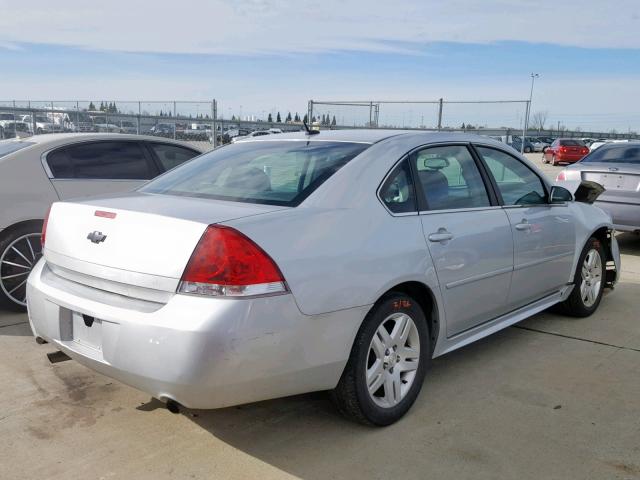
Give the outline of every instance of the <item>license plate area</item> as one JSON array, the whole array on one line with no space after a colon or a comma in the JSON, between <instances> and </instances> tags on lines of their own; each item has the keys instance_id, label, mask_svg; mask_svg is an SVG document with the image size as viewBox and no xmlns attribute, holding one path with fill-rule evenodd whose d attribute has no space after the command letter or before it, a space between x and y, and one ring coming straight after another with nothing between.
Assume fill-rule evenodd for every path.
<instances>
[{"instance_id":1,"label":"license plate area","mask_svg":"<svg viewBox=\"0 0 640 480\"><path fill-rule=\"evenodd\" d=\"M72 312L72 341L82 346L91 348L100 351L102 350L102 320L76 312Z\"/></svg>"},{"instance_id":2,"label":"license plate area","mask_svg":"<svg viewBox=\"0 0 640 480\"><path fill-rule=\"evenodd\" d=\"M607 190L634 190L633 177L623 174L605 173L599 174L589 173L585 175L585 180L590 180L599 183Z\"/></svg>"}]
</instances>

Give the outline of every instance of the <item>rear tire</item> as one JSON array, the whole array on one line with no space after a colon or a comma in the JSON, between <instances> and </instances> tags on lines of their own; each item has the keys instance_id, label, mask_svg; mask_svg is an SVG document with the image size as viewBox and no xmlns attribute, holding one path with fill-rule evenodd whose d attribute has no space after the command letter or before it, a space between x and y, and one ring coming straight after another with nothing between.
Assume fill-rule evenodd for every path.
<instances>
[{"instance_id":1,"label":"rear tire","mask_svg":"<svg viewBox=\"0 0 640 480\"><path fill-rule=\"evenodd\" d=\"M559 310L566 315L577 317L585 317L589 316L596 311L600 303L604 289L605 281L606 258L604 248L600 240L592 236L587 242L579 258L574 278L574 287L568 298L563 302L559 304Z\"/></svg>"},{"instance_id":2,"label":"rear tire","mask_svg":"<svg viewBox=\"0 0 640 480\"><path fill-rule=\"evenodd\" d=\"M35 221L23 223L15 227L10 227L0 238L0 306L19 311L26 309L26 280L33 267L41 257L41 248L40 241L42 222Z\"/></svg>"},{"instance_id":3,"label":"rear tire","mask_svg":"<svg viewBox=\"0 0 640 480\"><path fill-rule=\"evenodd\" d=\"M346 417L364 424L383 426L389 425L400 419L410 408L419 394L431 356L430 338L426 318L418 303L413 298L401 293L394 293L382 298L367 315L356 336L348 362L337 386L332 393L332 397L338 408Z\"/></svg>"}]
</instances>

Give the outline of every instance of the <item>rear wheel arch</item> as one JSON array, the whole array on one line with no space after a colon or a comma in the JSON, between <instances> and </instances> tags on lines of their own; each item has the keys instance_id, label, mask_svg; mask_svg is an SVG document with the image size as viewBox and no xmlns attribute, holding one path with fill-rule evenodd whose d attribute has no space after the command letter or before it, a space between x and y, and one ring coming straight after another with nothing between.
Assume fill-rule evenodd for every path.
<instances>
[{"instance_id":1,"label":"rear wheel arch","mask_svg":"<svg viewBox=\"0 0 640 480\"><path fill-rule=\"evenodd\" d=\"M440 321L438 311L436 298L431 289L426 285L418 281L408 281L396 285L384 292L376 301L370 310L374 308L385 299L394 294L404 294L410 297L418 303L422 310L426 319L430 337L432 353L435 349L440 329Z\"/></svg>"},{"instance_id":2,"label":"rear wheel arch","mask_svg":"<svg viewBox=\"0 0 640 480\"><path fill-rule=\"evenodd\" d=\"M4 238L9 235L15 231L27 226L31 226L34 228L33 232L41 231L43 225L44 219L32 219L30 220L26 220L15 223L9 226L4 229L0 230L0 241Z\"/></svg>"}]
</instances>

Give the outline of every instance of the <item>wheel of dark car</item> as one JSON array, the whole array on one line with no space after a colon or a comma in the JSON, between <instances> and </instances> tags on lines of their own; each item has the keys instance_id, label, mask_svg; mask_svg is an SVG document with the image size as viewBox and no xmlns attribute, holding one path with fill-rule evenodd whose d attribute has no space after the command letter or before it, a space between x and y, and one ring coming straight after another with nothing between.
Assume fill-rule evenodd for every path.
<instances>
[{"instance_id":1,"label":"wheel of dark car","mask_svg":"<svg viewBox=\"0 0 640 480\"><path fill-rule=\"evenodd\" d=\"M332 396L341 412L348 417L362 423L384 426L393 423L402 417L409 409L419 394L430 358L431 352L428 328L423 311L415 300L405 294L393 294L382 299L367 315L357 335L346 367L336 389L332 392Z\"/></svg>"},{"instance_id":2,"label":"wheel of dark car","mask_svg":"<svg viewBox=\"0 0 640 480\"><path fill-rule=\"evenodd\" d=\"M530 147L525 147L524 150L525 153L531 153L531 151L532 151Z\"/></svg>"},{"instance_id":3,"label":"wheel of dark car","mask_svg":"<svg viewBox=\"0 0 640 480\"><path fill-rule=\"evenodd\" d=\"M578 317L586 317L592 314L598 307L602 297L604 289L604 280L606 260L604 248L600 240L592 236L588 241L579 259L574 279L575 284L571 294L560 306L562 312L568 315Z\"/></svg>"},{"instance_id":4,"label":"wheel of dark car","mask_svg":"<svg viewBox=\"0 0 640 480\"><path fill-rule=\"evenodd\" d=\"M26 305L26 283L28 275L41 256L41 222L29 222L12 229L0 238L0 305L16 309L24 309Z\"/></svg>"}]
</instances>

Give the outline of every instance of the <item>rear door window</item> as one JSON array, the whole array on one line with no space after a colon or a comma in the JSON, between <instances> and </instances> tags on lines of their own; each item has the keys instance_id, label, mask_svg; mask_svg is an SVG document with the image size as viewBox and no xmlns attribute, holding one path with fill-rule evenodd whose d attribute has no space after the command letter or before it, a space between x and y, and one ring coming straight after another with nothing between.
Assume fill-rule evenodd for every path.
<instances>
[{"instance_id":1,"label":"rear door window","mask_svg":"<svg viewBox=\"0 0 640 480\"><path fill-rule=\"evenodd\" d=\"M632 146L625 145L621 146L604 146L597 149L581 160L581 163L597 162L608 163L620 163L640 165L640 145L634 145Z\"/></svg>"},{"instance_id":2,"label":"rear door window","mask_svg":"<svg viewBox=\"0 0 640 480\"><path fill-rule=\"evenodd\" d=\"M175 145L158 143L151 143L150 146L158 159L164 170L170 170L183 163L200 154L199 152L186 148Z\"/></svg>"},{"instance_id":3,"label":"rear door window","mask_svg":"<svg viewBox=\"0 0 640 480\"><path fill-rule=\"evenodd\" d=\"M484 182L477 165L466 146L452 145L448 146L430 147L412 154L412 161L417 174L417 180L428 210L475 208L490 206L490 200Z\"/></svg>"},{"instance_id":4,"label":"rear door window","mask_svg":"<svg viewBox=\"0 0 640 480\"><path fill-rule=\"evenodd\" d=\"M159 173L152 161L147 155L139 142L99 141L101 142L87 142L62 148L47 155L47 162L54 178L101 179L143 180L152 179Z\"/></svg>"}]
</instances>

